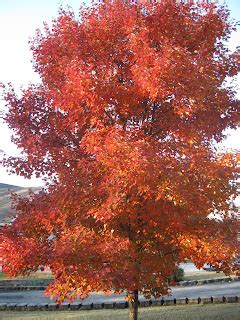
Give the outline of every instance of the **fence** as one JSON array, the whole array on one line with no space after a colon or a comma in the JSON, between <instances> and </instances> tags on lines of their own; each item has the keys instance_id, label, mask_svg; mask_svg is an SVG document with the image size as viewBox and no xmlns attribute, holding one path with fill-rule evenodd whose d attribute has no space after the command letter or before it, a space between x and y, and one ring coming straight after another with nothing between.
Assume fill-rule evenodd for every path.
<instances>
[{"instance_id":1,"label":"fence","mask_svg":"<svg viewBox=\"0 0 240 320\"><path fill-rule=\"evenodd\" d=\"M128 301L124 302L102 303L96 303L86 304L76 303L68 304L64 303L60 305L52 303L46 304L30 304L24 303L20 304L10 303L9 304L3 303L0 304L0 311L55 311L62 311L67 310L71 311L76 310L89 310L112 309L123 309L128 308ZM139 307L169 306L185 305L202 304L227 303L240 303L240 296L231 296L227 297L223 296L221 297L201 297L195 298L173 299L149 300L139 301Z\"/></svg>"}]
</instances>

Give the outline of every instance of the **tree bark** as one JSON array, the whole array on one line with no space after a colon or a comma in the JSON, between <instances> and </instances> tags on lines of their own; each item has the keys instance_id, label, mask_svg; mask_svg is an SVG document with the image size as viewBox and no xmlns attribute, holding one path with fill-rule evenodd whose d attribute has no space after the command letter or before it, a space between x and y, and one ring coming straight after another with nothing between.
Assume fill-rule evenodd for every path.
<instances>
[{"instance_id":1,"label":"tree bark","mask_svg":"<svg viewBox=\"0 0 240 320\"><path fill-rule=\"evenodd\" d=\"M138 290L134 290L134 291L129 293L128 295L129 311L129 320L137 320L138 318Z\"/></svg>"}]
</instances>

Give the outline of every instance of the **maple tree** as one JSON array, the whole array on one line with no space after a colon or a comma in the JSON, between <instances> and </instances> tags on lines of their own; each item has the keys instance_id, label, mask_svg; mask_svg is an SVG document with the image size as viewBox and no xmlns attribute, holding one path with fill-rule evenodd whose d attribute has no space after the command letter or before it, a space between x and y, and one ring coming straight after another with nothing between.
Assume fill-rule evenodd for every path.
<instances>
[{"instance_id":1,"label":"maple tree","mask_svg":"<svg viewBox=\"0 0 240 320\"><path fill-rule=\"evenodd\" d=\"M49 267L56 278L46 291L61 302L65 299L85 298L93 291L127 292L130 308L129 318L137 320L137 301L139 292L146 297L158 297L168 292L167 278L175 272L180 262L190 259L200 268L206 262L227 273L237 271L232 261L238 255L236 209L232 201L237 195L238 153L217 152L216 143L224 139L224 129L236 127L240 117L239 104L233 87L225 81L240 71L239 52L231 53L225 43L236 26L230 20L227 8L213 3L196 3L168 0L157 2L111 1L93 3L91 7L81 7L78 19L73 12L61 9L51 26L45 25L43 32L39 31L31 44L35 71L41 76L41 83L22 90L21 96L17 95L12 87L5 88L5 99L8 105L6 121L14 131L14 141L22 151L22 157L10 157L3 162L11 171L29 178L33 174L46 177L46 187L38 194L31 193L26 199L15 196L16 219L3 230L4 271L13 276Z\"/></svg>"}]
</instances>

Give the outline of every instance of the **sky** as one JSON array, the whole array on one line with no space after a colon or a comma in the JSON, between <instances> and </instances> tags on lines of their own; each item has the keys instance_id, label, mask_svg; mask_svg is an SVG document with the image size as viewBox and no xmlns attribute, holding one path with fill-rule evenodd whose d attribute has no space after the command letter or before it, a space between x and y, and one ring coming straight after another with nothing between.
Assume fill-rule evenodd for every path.
<instances>
[{"instance_id":1,"label":"sky","mask_svg":"<svg viewBox=\"0 0 240 320\"><path fill-rule=\"evenodd\" d=\"M0 44L1 48L0 53L0 82L6 83L10 82L18 89L21 85L25 86L29 83L35 83L39 81L38 75L33 72L31 61L31 54L28 43L29 39L33 37L37 28L41 29L43 25L43 21L50 22L53 18L57 16L57 12L60 5L64 7L70 5L77 13L82 1L78 0L43 0L39 1L27 0L0 0ZM0 183L12 184L27 187L31 187L43 185L42 179L33 178L29 180L15 175L9 175L4 168L0 166ZM11 141L11 132L4 123L0 121L0 150L2 150L8 155L19 155L20 151L16 147ZM229 131L229 136L222 145L223 148L227 148L240 149L240 129L235 131ZM220 2L225 2L231 11L232 18L240 21L240 0L223 0ZM229 43L230 48L233 50L240 44L240 26L238 31L233 34ZM3 107L4 103L0 100L0 111ZM85 4L91 1L85 0Z\"/></svg>"}]
</instances>

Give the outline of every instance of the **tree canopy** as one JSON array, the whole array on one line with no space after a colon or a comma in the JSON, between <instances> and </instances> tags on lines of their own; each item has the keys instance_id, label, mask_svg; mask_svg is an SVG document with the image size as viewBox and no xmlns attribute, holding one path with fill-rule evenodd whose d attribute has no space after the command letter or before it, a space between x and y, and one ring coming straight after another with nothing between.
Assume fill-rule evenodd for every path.
<instances>
[{"instance_id":1,"label":"tree canopy","mask_svg":"<svg viewBox=\"0 0 240 320\"><path fill-rule=\"evenodd\" d=\"M14 141L22 151L22 157L6 159L4 163L14 172L29 178L33 174L46 177L46 187L38 194L31 193L28 198L15 198L16 218L3 232L3 243L5 255L4 269L9 275L26 274L48 266L56 277L48 289L49 294L57 296L60 301L88 296L92 291L141 292L147 297L164 295L168 290L166 279L175 271L178 264L189 258L200 268L207 262L228 273L236 270L232 262L238 253L236 211L233 201L237 195L238 153L217 152L216 144L224 139L224 129L236 128L240 118L239 104L234 87L227 81L240 71L239 52L231 53L227 46L227 41L236 25L230 21L228 8L212 3L197 3L168 0L155 2L107 1L80 8L79 18L71 11L61 9L57 18L41 32L37 33L31 44L34 60L34 68L41 78L40 85L31 85L18 96L12 87L5 88L5 99L9 107L5 118L10 128L14 129Z\"/></svg>"}]
</instances>

